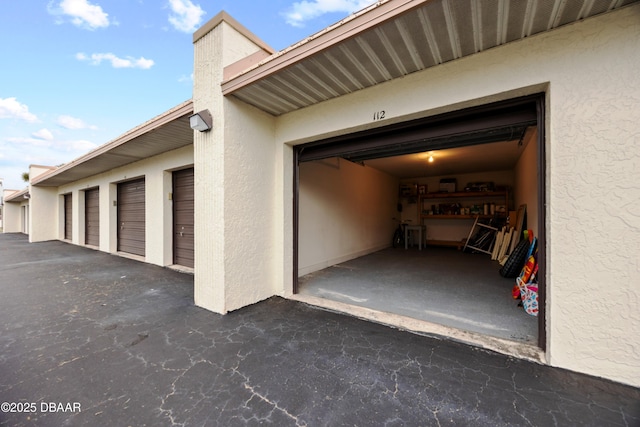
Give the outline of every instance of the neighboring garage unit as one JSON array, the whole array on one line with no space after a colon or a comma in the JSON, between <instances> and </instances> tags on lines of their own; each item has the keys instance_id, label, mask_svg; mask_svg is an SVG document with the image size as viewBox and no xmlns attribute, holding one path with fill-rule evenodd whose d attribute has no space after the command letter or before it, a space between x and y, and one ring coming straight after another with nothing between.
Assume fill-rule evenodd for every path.
<instances>
[{"instance_id":1,"label":"neighboring garage unit","mask_svg":"<svg viewBox=\"0 0 640 427\"><path fill-rule=\"evenodd\" d=\"M99 188L85 190L85 244L92 246L99 247L100 239L99 203Z\"/></svg>"},{"instance_id":2,"label":"neighboring garage unit","mask_svg":"<svg viewBox=\"0 0 640 427\"><path fill-rule=\"evenodd\" d=\"M118 185L118 207L117 211L118 223L118 239L117 250L119 251L141 256L145 256L146 233L145 232L146 223L145 210L146 206L145 201L145 179L143 178L117 184Z\"/></svg>"},{"instance_id":3,"label":"neighboring garage unit","mask_svg":"<svg viewBox=\"0 0 640 427\"><path fill-rule=\"evenodd\" d=\"M173 241L173 264L194 268L194 168L185 169L173 172L173 232L174 236Z\"/></svg>"},{"instance_id":4,"label":"neighboring garage unit","mask_svg":"<svg viewBox=\"0 0 640 427\"><path fill-rule=\"evenodd\" d=\"M537 319L526 314L509 296L514 282L499 275L500 265L485 253L464 253L458 250L474 224L476 212L465 214L464 207L491 201L502 208L493 215L479 215L484 221L500 227L506 223L507 213L524 204L530 213L525 228L533 229L543 249L544 233L541 202L544 186L539 138L543 133L544 95L535 95L302 145L296 148L298 185L296 200L297 270L294 280L298 280L296 292L430 321L468 331L545 347L544 306ZM393 232L398 225L393 219L407 221L423 231L423 243L429 244L426 250L390 249ZM456 180L458 187L443 195L437 183L441 180ZM474 181L496 186L496 191L474 191L469 188ZM400 187L421 188L422 193L401 194ZM539 252L539 266L544 269L544 253ZM540 283L540 301L544 301L544 283ZM543 282L544 274L541 269L538 276ZM412 242L417 243L417 232Z\"/></svg>"},{"instance_id":5,"label":"neighboring garage unit","mask_svg":"<svg viewBox=\"0 0 640 427\"><path fill-rule=\"evenodd\" d=\"M64 213L65 217L64 226L64 239L71 241L72 239L72 231L73 227L72 216L72 194L64 194Z\"/></svg>"}]
</instances>

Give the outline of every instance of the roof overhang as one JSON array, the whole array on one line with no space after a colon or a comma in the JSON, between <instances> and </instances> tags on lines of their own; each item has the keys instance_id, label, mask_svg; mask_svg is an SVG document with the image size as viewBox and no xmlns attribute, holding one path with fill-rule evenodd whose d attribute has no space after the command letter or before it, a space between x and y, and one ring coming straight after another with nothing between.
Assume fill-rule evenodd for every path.
<instances>
[{"instance_id":1,"label":"roof overhang","mask_svg":"<svg viewBox=\"0 0 640 427\"><path fill-rule=\"evenodd\" d=\"M500 0L493 1L471 0L383 0L302 41L259 62L222 83L222 91L275 116L283 114L451 61L560 27L634 3L639 0L524 0L520 1Z\"/></svg>"},{"instance_id":2,"label":"roof overhang","mask_svg":"<svg viewBox=\"0 0 640 427\"><path fill-rule=\"evenodd\" d=\"M7 196L4 197L4 202L7 203L20 203L29 198L29 190L30 189L26 188L25 189L18 191L16 191Z\"/></svg>"},{"instance_id":3,"label":"roof overhang","mask_svg":"<svg viewBox=\"0 0 640 427\"><path fill-rule=\"evenodd\" d=\"M135 128L108 143L101 146L83 156L35 178L31 181L32 185L55 187L63 185L154 156L186 146L193 144L193 131L190 127L189 116L193 114L193 101L189 100Z\"/></svg>"}]
</instances>

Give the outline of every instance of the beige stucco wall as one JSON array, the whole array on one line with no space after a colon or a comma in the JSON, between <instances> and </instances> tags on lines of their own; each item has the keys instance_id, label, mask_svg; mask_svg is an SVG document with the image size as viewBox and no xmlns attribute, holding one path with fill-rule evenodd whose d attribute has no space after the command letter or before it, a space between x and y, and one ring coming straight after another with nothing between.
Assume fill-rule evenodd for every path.
<instances>
[{"instance_id":1,"label":"beige stucco wall","mask_svg":"<svg viewBox=\"0 0 640 427\"><path fill-rule=\"evenodd\" d=\"M37 196L32 196L32 202L47 203L46 207L37 210L58 213L46 221L47 227L56 230L53 239L64 239L64 194L72 194L73 215L72 244L83 245L85 241L84 202L84 191L99 187L100 209L100 243L99 250L111 253L117 253L117 183L136 178L145 177L146 224L145 261L161 266L172 265L172 204L169 195L172 191L172 171L182 169L193 165L193 146L188 146L127 165L110 171L55 188L33 186L32 190ZM50 195L45 200L40 196L43 191Z\"/></svg>"},{"instance_id":2,"label":"beige stucco wall","mask_svg":"<svg viewBox=\"0 0 640 427\"><path fill-rule=\"evenodd\" d=\"M29 201L25 199L3 203L3 233L19 233L24 232L23 224L22 223L23 219L22 208L29 205ZM5 198L14 192L12 191L5 190L4 195Z\"/></svg>"},{"instance_id":3,"label":"beige stucco wall","mask_svg":"<svg viewBox=\"0 0 640 427\"><path fill-rule=\"evenodd\" d=\"M224 21L194 43L194 111L208 109L213 117L213 128L207 132L194 132L196 191L195 207L196 214L195 265L195 304L219 313L224 313L268 297L277 292L275 278L280 276L274 260L277 211L274 207L276 183L276 147L273 141L273 117L231 99L224 99L219 91L225 67L259 50L258 46Z\"/></svg>"},{"instance_id":4,"label":"beige stucco wall","mask_svg":"<svg viewBox=\"0 0 640 427\"><path fill-rule=\"evenodd\" d=\"M30 192L29 239L30 243L54 240L58 238L58 220L59 216L58 207L58 194L54 188L30 186L29 194Z\"/></svg>"},{"instance_id":5,"label":"beige stucco wall","mask_svg":"<svg viewBox=\"0 0 640 427\"><path fill-rule=\"evenodd\" d=\"M443 65L277 118L276 144L287 146L334 135L543 91L547 93L546 138L547 257L547 359L550 364L640 386L640 313L637 309L640 291L636 285L640 263L638 255L640 244L638 153L638 124L640 120L640 6L636 5ZM386 111L389 120L371 123L373 109ZM287 165L290 161L290 149L284 147L283 176L288 176ZM291 293L291 279L285 275L283 293ZM281 192L287 194L293 183L285 178ZM283 272L291 268L292 258L286 257ZM283 229L292 229L291 219L286 217Z\"/></svg>"}]
</instances>

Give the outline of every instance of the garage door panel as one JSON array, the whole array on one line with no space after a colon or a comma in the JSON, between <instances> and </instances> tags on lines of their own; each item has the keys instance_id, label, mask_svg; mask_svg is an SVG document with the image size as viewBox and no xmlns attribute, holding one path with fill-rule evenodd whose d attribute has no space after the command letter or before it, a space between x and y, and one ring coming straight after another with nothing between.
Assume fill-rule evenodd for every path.
<instances>
[{"instance_id":1,"label":"garage door panel","mask_svg":"<svg viewBox=\"0 0 640 427\"><path fill-rule=\"evenodd\" d=\"M194 229L194 168L184 169L173 173L173 228L174 232L173 245L173 260L174 264L194 268Z\"/></svg>"},{"instance_id":2,"label":"garage door panel","mask_svg":"<svg viewBox=\"0 0 640 427\"><path fill-rule=\"evenodd\" d=\"M72 240L72 195L67 193L64 197L65 224L64 231L64 239L68 240Z\"/></svg>"},{"instance_id":3,"label":"garage door panel","mask_svg":"<svg viewBox=\"0 0 640 427\"><path fill-rule=\"evenodd\" d=\"M99 246L100 225L99 218L99 188L85 191L85 244L95 246Z\"/></svg>"},{"instance_id":4,"label":"garage door panel","mask_svg":"<svg viewBox=\"0 0 640 427\"><path fill-rule=\"evenodd\" d=\"M145 256L146 232L145 178L118 184L118 251L120 251L142 256Z\"/></svg>"}]
</instances>

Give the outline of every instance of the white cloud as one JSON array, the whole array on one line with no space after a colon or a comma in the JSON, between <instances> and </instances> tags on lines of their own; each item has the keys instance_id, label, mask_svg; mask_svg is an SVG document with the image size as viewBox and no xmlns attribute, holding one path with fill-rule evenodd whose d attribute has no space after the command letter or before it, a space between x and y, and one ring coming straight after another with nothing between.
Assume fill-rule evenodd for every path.
<instances>
[{"instance_id":1,"label":"white cloud","mask_svg":"<svg viewBox=\"0 0 640 427\"><path fill-rule=\"evenodd\" d=\"M98 128L95 126L86 124L83 120L70 116L66 115L62 115L58 117L57 123L61 126L67 129L73 130L86 129L90 129L95 130Z\"/></svg>"},{"instance_id":2,"label":"white cloud","mask_svg":"<svg viewBox=\"0 0 640 427\"><path fill-rule=\"evenodd\" d=\"M155 63L153 60L142 57L138 58L129 57L123 58L118 57L112 53L93 53L90 57L83 53L77 53L75 58L81 61L90 61L92 65L99 65L102 61L106 61L110 62L113 68L129 68L150 69Z\"/></svg>"},{"instance_id":3,"label":"white cloud","mask_svg":"<svg viewBox=\"0 0 640 427\"><path fill-rule=\"evenodd\" d=\"M94 30L98 28L107 28L110 24L108 14L104 12L101 6L89 3L88 0L62 0L57 7L53 7L51 2L49 5L49 13L56 15L66 15L70 17L73 24L79 27Z\"/></svg>"},{"instance_id":4,"label":"white cloud","mask_svg":"<svg viewBox=\"0 0 640 427\"><path fill-rule=\"evenodd\" d=\"M92 150L98 146L96 144L86 140L77 140L73 141L68 141L64 142L66 147L67 151L75 152L79 152L83 154Z\"/></svg>"},{"instance_id":5,"label":"white cloud","mask_svg":"<svg viewBox=\"0 0 640 427\"><path fill-rule=\"evenodd\" d=\"M17 101L15 97L9 98L0 98L0 119L4 118L24 120L28 122L36 122L38 121L37 117L33 114L29 112L28 106L24 105Z\"/></svg>"},{"instance_id":6,"label":"white cloud","mask_svg":"<svg viewBox=\"0 0 640 427\"><path fill-rule=\"evenodd\" d=\"M198 27L202 20L202 18L206 13L199 5L195 5L189 0L169 0L169 6L173 14L170 14L168 20L174 28L180 31L190 33L195 31Z\"/></svg>"},{"instance_id":7,"label":"white cloud","mask_svg":"<svg viewBox=\"0 0 640 427\"><path fill-rule=\"evenodd\" d=\"M53 144L53 142L39 138L14 137L8 137L10 138L6 138L7 141L14 144L31 146L32 147L51 147ZM28 152L28 149L24 150Z\"/></svg>"},{"instance_id":8,"label":"white cloud","mask_svg":"<svg viewBox=\"0 0 640 427\"><path fill-rule=\"evenodd\" d=\"M189 76L185 75L183 75L178 78L178 82L181 83L187 83L191 84L193 83L194 75L192 72Z\"/></svg>"},{"instance_id":9,"label":"white cloud","mask_svg":"<svg viewBox=\"0 0 640 427\"><path fill-rule=\"evenodd\" d=\"M4 147L8 152L12 149L17 152L28 153L32 156L34 155L43 158L50 157L50 160L45 160L42 164L58 164L62 162L67 162L71 160L68 156L61 156L60 152L72 153L72 155L81 155L97 147L96 144L86 140L44 140L40 138L10 137L4 140L13 146L13 147ZM35 152L29 149L36 148L44 150Z\"/></svg>"},{"instance_id":10,"label":"white cloud","mask_svg":"<svg viewBox=\"0 0 640 427\"><path fill-rule=\"evenodd\" d=\"M287 23L295 27L303 27L305 22L327 13L352 13L364 8L376 2L375 0L312 0L310 1L304 0L302 1L293 3L289 10L283 13Z\"/></svg>"},{"instance_id":11,"label":"white cloud","mask_svg":"<svg viewBox=\"0 0 640 427\"><path fill-rule=\"evenodd\" d=\"M32 133L32 136L35 138L49 141L54 139L52 132L45 128L42 129L36 132Z\"/></svg>"}]
</instances>

